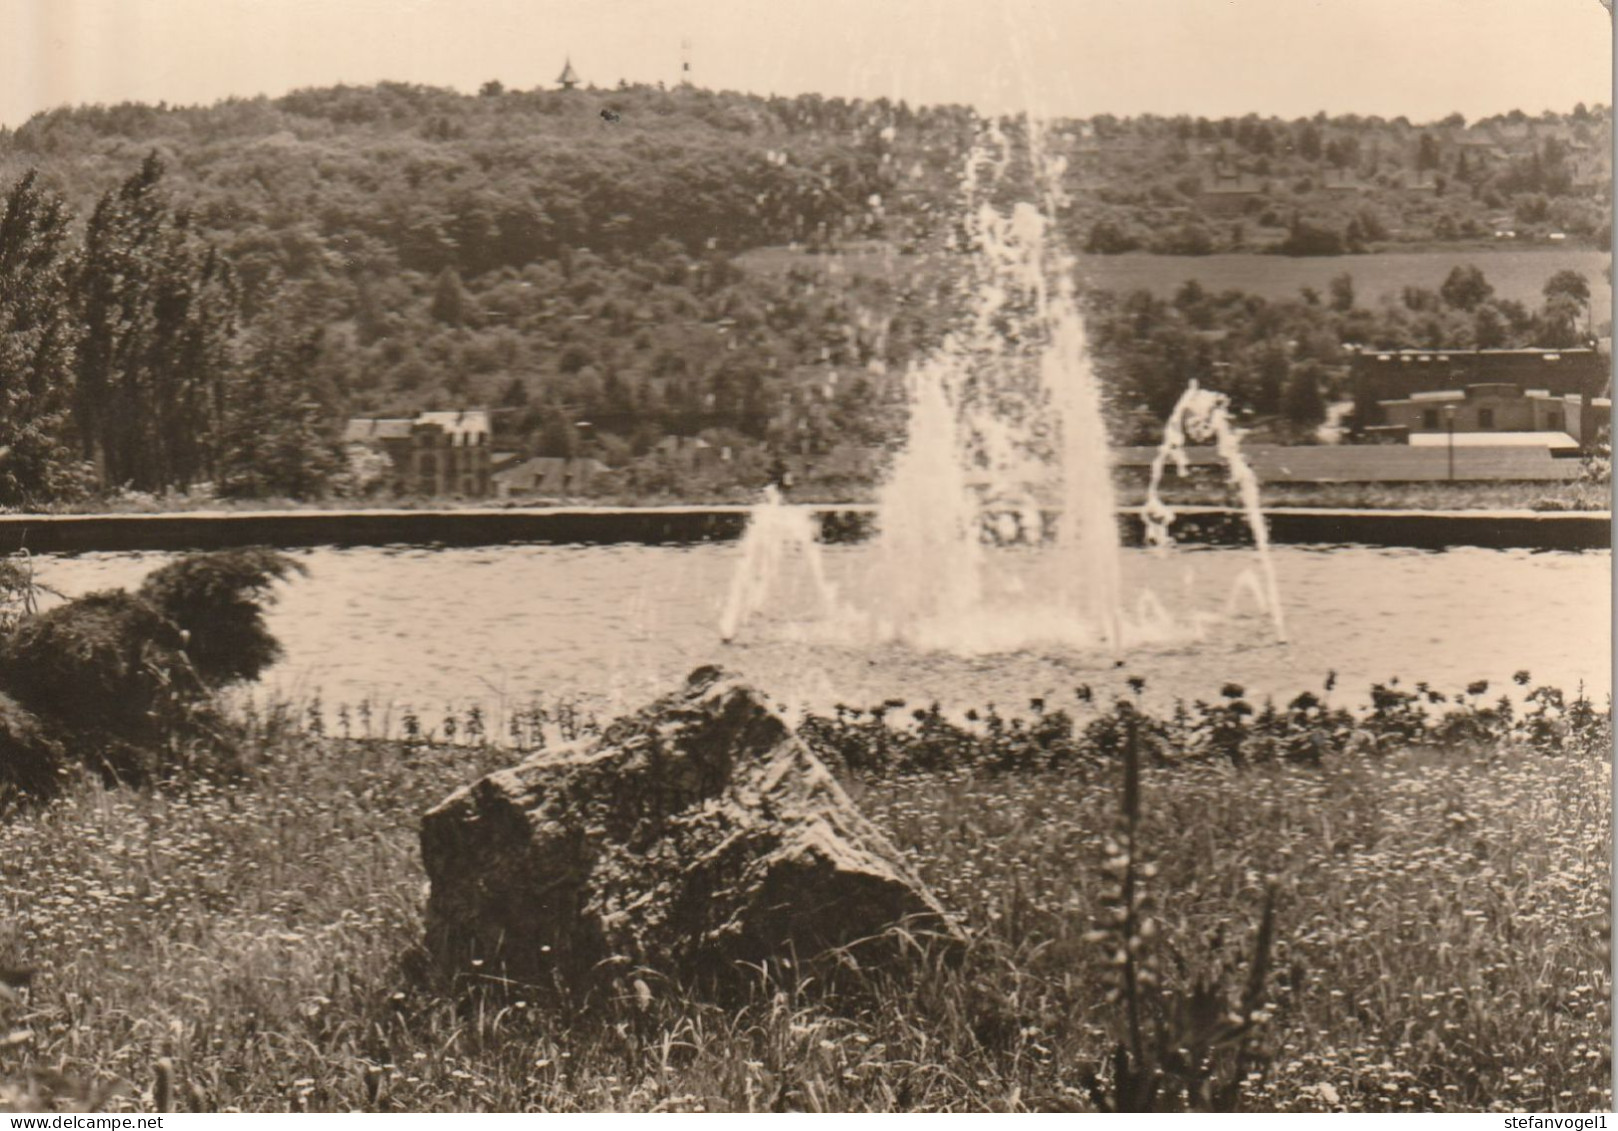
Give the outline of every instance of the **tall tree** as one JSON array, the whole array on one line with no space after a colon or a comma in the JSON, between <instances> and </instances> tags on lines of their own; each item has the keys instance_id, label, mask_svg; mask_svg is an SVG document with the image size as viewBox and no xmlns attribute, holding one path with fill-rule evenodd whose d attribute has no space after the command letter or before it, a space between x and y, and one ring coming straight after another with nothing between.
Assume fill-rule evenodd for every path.
<instances>
[{"instance_id":1,"label":"tall tree","mask_svg":"<svg viewBox=\"0 0 1618 1131\"><path fill-rule=\"evenodd\" d=\"M1559 296L1564 296L1581 305L1589 302L1591 295L1588 279L1583 273L1569 269L1559 271L1549 278L1543 288L1543 296L1549 301Z\"/></svg>"},{"instance_id":2,"label":"tall tree","mask_svg":"<svg viewBox=\"0 0 1618 1131\"><path fill-rule=\"evenodd\" d=\"M69 243L68 211L62 199L39 185L37 175L30 171L10 190L0 220L0 504L16 505L40 502L61 494L69 484L75 464L69 438L72 367L78 332L66 299L75 255Z\"/></svg>"},{"instance_id":3,"label":"tall tree","mask_svg":"<svg viewBox=\"0 0 1618 1131\"><path fill-rule=\"evenodd\" d=\"M1470 312L1493 296L1494 289L1479 268L1474 265L1455 266L1440 287L1440 294L1444 302L1452 308Z\"/></svg>"},{"instance_id":4,"label":"tall tree","mask_svg":"<svg viewBox=\"0 0 1618 1131\"><path fill-rule=\"evenodd\" d=\"M76 275L74 310L83 323L84 339L78 357L74 412L85 456L94 461L104 483L153 490L190 486L212 472L237 319L237 291L230 267L213 247L192 232L188 215L172 209L160 187L164 165L154 152L124 184L101 198L86 229L82 269Z\"/></svg>"},{"instance_id":5,"label":"tall tree","mask_svg":"<svg viewBox=\"0 0 1618 1131\"><path fill-rule=\"evenodd\" d=\"M1543 292L1545 299L1543 325L1539 335L1541 345L1554 348L1567 348L1578 344L1580 318L1586 313L1591 297L1588 280L1582 273L1569 269L1557 271L1544 285Z\"/></svg>"},{"instance_id":6,"label":"tall tree","mask_svg":"<svg viewBox=\"0 0 1618 1131\"><path fill-rule=\"evenodd\" d=\"M462 326L467 323L472 302L466 291L459 272L454 267L445 267L439 274L435 283L434 293L430 306L431 316L439 322L453 326Z\"/></svg>"},{"instance_id":7,"label":"tall tree","mask_svg":"<svg viewBox=\"0 0 1618 1131\"><path fill-rule=\"evenodd\" d=\"M1428 133L1422 133L1417 148L1416 163L1418 171L1423 172L1437 169L1440 164L1441 156L1439 146L1433 135Z\"/></svg>"},{"instance_id":8,"label":"tall tree","mask_svg":"<svg viewBox=\"0 0 1618 1131\"><path fill-rule=\"evenodd\" d=\"M1293 424L1302 427L1317 425L1325 419L1324 377L1320 363L1311 360L1294 367L1288 378L1282 400L1283 415Z\"/></svg>"},{"instance_id":9,"label":"tall tree","mask_svg":"<svg viewBox=\"0 0 1618 1131\"><path fill-rule=\"evenodd\" d=\"M318 377L322 332L317 320L297 302L285 299L254 325L241 363L232 374L219 447L219 486L222 494L239 497L311 499L323 496L342 464L335 430L342 414L334 390L322 387Z\"/></svg>"}]
</instances>

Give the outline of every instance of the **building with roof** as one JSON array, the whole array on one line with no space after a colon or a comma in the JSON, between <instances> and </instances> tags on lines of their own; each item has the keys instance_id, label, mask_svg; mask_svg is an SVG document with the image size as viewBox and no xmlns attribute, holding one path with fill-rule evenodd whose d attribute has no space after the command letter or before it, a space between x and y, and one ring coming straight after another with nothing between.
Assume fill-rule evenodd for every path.
<instances>
[{"instance_id":1,"label":"building with roof","mask_svg":"<svg viewBox=\"0 0 1618 1131\"><path fill-rule=\"evenodd\" d=\"M1521 432L1564 433L1579 447L1592 444L1609 411L1610 379L1607 356L1593 345L1573 349L1429 350L1379 350L1355 347L1351 351L1350 372L1358 427L1373 432L1393 432L1401 439L1424 433L1472 432L1501 434Z\"/></svg>"},{"instance_id":2,"label":"building with roof","mask_svg":"<svg viewBox=\"0 0 1618 1131\"><path fill-rule=\"evenodd\" d=\"M354 418L345 427L344 443L368 448L387 457L392 472L390 486L395 494L433 497L450 496L481 498L490 494L491 434L489 414L485 410L425 411L412 418Z\"/></svg>"},{"instance_id":3,"label":"building with roof","mask_svg":"<svg viewBox=\"0 0 1618 1131\"><path fill-rule=\"evenodd\" d=\"M562 90L570 91L576 88L582 81L572 65L570 58L566 58L563 70L556 81Z\"/></svg>"},{"instance_id":4,"label":"building with roof","mask_svg":"<svg viewBox=\"0 0 1618 1131\"><path fill-rule=\"evenodd\" d=\"M1419 391L1406 398L1379 401L1388 428L1403 436L1411 444L1449 443L1449 432L1457 433L1457 443L1541 446L1553 450L1577 450L1584 423L1584 405L1580 394L1553 394L1546 390L1524 390L1512 384L1473 384L1462 390Z\"/></svg>"},{"instance_id":5,"label":"building with roof","mask_svg":"<svg viewBox=\"0 0 1618 1131\"><path fill-rule=\"evenodd\" d=\"M566 497L589 493L598 480L612 472L602 461L591 458L533 457L493 473L492 478L495 494L501 498L532 496Z\"/></svg>"}]
</instances>

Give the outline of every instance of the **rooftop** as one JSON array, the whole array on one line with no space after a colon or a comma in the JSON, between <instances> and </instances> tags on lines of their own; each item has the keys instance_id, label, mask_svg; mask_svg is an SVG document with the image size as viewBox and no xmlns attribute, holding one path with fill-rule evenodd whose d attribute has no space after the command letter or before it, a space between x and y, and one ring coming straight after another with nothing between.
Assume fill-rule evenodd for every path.
<instances>
[{"instance_id":1,"label":"rooftop","mask_svg":"<svg viewBox=\"0 0 1618 1131\"><path fill-rule=\"evenodd\" d=\"M408 439L414 422L410 419L392 418L354 418L347 422L343 438L345 443L354 443L390 439Z\"/></svg>"},{"instance_id":2,"label":"rooftop","mask_svg":"<svg viewBox=\"0 0 1618 1131\"><path fill-rule=\"evenodd\" d=\"M489 414L483 410L461 410L457 411L432 411L420 413L413 422L418 425L435 425L448 434L457 437L487 435L490 431Z\"/></svg>"},{"instance_id":3,"label":"rooftop","mask_svg":"<svg viewBox=\"0 0 1618 1131\"><path fill-rule=\"evenodd\" d=\"M408 440L416 429L423 426L435 426L453 439L471 445L491 432L489 412L480 409L472 410L422 412L414 418L352 418L346 423L343 439L345 443L362 443L389 440Z\"/></svg>"},{"instance_id":4,"label":"rooftop","mask_svg":"<svg viewBox=\"0 0 1618 1131\"><path fill-rule=\"evenodd\" d=\"M1421 448L1441 447L1446 449L1452 444L1458 448L1471 448L1576 449L1579 443L1565 431L1506 432L1472 432L1416 431L1409 434L1409 445Z\"/></svg>"}]
</instances>

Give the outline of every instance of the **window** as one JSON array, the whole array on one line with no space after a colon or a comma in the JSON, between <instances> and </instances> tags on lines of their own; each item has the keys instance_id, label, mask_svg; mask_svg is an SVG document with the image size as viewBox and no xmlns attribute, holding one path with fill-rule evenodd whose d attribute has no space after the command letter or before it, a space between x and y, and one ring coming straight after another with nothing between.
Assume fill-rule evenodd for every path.
<instances>
[{"instance_id":1,"label":"window","mask_svg":"<svg viewBox=\"0 0 1618 1131\"><path fill-rule=\"evenodd\" d=\"M1433 431L1438 429L1438 411L1435 409L1425 409L1422 414L1422 426L1424 430Z\"/></svg>"},{"instance_id":2,"label":"window","mask_svg":"<svg viewBox=\"0 0 1618 1131\"><path fill-rule=\"evenodd\" d=\"M1478 411L1478 427L1481 429L1493 429L1495 426L1493 409L1483 408Z\"/></svg>"}]
</instances>

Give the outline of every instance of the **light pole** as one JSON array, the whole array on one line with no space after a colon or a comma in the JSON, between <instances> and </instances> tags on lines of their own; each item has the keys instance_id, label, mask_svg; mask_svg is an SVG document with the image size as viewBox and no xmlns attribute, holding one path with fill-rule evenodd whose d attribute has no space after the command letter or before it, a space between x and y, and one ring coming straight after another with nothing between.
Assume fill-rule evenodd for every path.
<instances>
[{"instance_id":1,"label":"light pole","mask_svg":"<svg viewBox=\"0 0 1618 1131\"><path fill-rule=\"evenodd\" d=\"M1444 411L1448 434L1448 479L1452 482L1455 478L1455 456L1454 443L1456 410L1454 405L1444 405Z\"/></svg>"}]
</instances>

